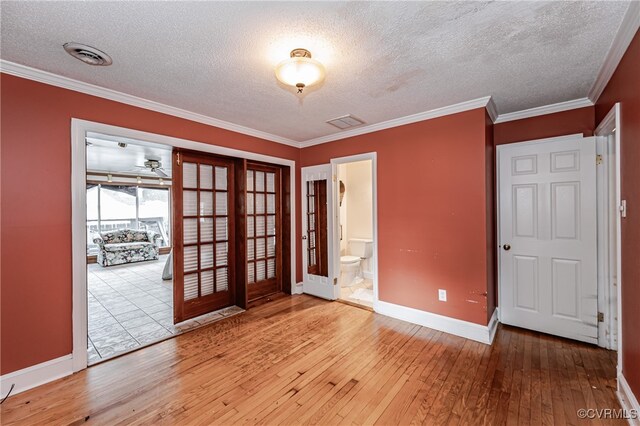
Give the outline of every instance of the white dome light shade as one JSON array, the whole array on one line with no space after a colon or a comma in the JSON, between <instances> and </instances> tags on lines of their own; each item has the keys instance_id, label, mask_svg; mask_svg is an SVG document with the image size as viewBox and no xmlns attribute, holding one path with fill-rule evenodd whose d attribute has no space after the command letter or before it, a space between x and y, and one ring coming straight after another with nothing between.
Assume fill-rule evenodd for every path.
<instances>
[{"instance_id":1,"label":"white dome light shade","mask_svg":"<svg viewBox=\"0 0 640 426\"><path fill-rule=\"evenodd\" d=\"M325 71L323 65L310 57L310 53L303 49L297 49L291 52L291 57L277 65L275 72L277 79L284 84L298 88L298 93L301 93L304 88L322 81Z\"/></svg>"}]
</instances>

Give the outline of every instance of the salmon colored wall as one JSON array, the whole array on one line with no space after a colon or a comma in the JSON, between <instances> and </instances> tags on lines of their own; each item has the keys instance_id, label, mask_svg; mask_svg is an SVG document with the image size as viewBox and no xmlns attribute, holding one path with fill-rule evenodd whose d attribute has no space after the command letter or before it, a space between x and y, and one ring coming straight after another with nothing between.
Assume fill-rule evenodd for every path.
<instances>
[{"instance_id":1,"label":"salmon colored wall","mask_svg":"<svg viewBox=\"0 0 640 426\"><path fill-rule=\"evenodd\" d=\"M621 197L627 201L628 216L622 219L622 248L621 252L622 268L622 323L623 373L635 395L640 399L640 311L638 307L640 300L640 177L640 77L640 31L636 35L602 94L596 103L596 123L600 122L617 101L621 103Z\"/></svg>"},{"instance_id":2,"label":"salmon colored wall","mask_svg":"<svg viewBox=\"0 0 640 426\"><path fill-rule=\"evenodd\" d=\"M484 108L469 111L306 148L301 152L301 167L329 163L330 159L367 152L377 152L377 169L379 298L384 301L485 325L488 317L486 293L493 284L488 287L487 222L487 214L493 215L492 205L488 207L486 162L487 146ZM438 302L438 289L447 289L448 302Z\"/></svg>"},{"instance_id":3,"label":"salmon colored wall","mask_svg":"<svg viewBox=\"0 0 640 426\"><path fill-rule=\"evenodd\" d=\"M539 139L559 136L571 134L581 133L585 136L592 136L595 128L594 119L594 107L585 107L577 109L517 120L495 124L494 127L494 141L495 145Z\"/></svg>"},{"instance_id":4,"label":"salmon colored wall","mask_svg":"<svg viewBox=\"0 0 640 426\"><path fill-rule=\"evenodd\" d=\"M71 118L77 118L274 156L299 161L299 149L123 104L7 75L1 73L1 202L2 206L1 227L1 295L1 375L72 353L71 305L72 301L70 158L70 132ZM302 271L297 267L298 282ZM299 189L299 169L296 175Z\"/></svg>"},{"instance_id":5,"label":"salmon colored wall","mask_svg":"<svg viewBox=\"0 0 640 426\"><path fill-rule=\"evenodd\" d=\"M496 163L494 141L494 124L489 114L485 110L485 183L487 214L486 217L486 230L487 236L486 243L487 263L486 267L487 273L487 322L489 322L498 302L497 263L496 246L496 200L495 196L496 180Z\"/></svg>"}]
</instances>

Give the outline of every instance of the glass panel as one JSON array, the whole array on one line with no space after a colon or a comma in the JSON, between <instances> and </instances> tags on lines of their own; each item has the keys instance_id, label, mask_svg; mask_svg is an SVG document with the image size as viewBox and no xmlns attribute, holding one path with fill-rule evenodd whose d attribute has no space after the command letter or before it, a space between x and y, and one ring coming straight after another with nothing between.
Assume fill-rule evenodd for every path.
<instances>
[{"instance_id":1,"label":"glass panel","mask_svg":"<svg viewBox=\"0 0 640 426\"><path fill-rule=\"evenodd\" d=\"M275 192L275 173L266 173L267 191L270 192Z\"/></svg>"},{"instance_id":2,"label":"glass panel","mask_svg":"<svg viewBox=\"0 0 640 426\"><path fill-rule=\"evenodd\" d=\"M267 260L267 278L274 278L275 276L275 259L271 259Z\"/></svg>"},{"instance_id":3,"label":"glass panel","mask_svg":"<svg viewBox=\"0 0 640 426\"><path fill-rule=\"evenodd\" d=\"M307 188L308 188L307 192L309 196L313 196L314 194L315 185L315 181L311 181L307 182Z\"/></svg>"},{"instance_id":4,"label":"glass panel","mask_svg":"<svg viewBox=\"0 0 640 426\"><path fill-rule=\"evenodd\" d=\"M185 274L184 279L184 301L194 299L198 297L198 273L192 274Z\"/></svg>"},{"instance_id":5,"label":"glass panel","mask_svg":"<svg viewBox=\"0 0 640 426\"><path fill-rule=\"evenodd\" d=\"M276 228L275 215L269 215L271 216L267 216L267 227L266 229L267 235L275 235L276 233Z\"/></svg>"},{"instance_id":6,"label":"glass panel","mask_svg":"<svg viewBox=\"0 0 640 426\"><path fill-rule=\"evenodd\" d=\"M254 217L252 216L247 216L247 237L250 238L254 237Z\"/></svg>"},{"instance_id":7,"label":"glass panel","mask_svg":"<svg viewBox=\"0 0 640 426\"><path fill-rule=\"evenodd\" d=\"M309 235L309 247L314 248L315 248L316 244L316 233L314 232L310 232Z\"/></svg>"},{"instance_id":8,"label":"glass panel","mask_svg":"<svg viewBox=\"0 0 640 426\"><path fill-rule=\"evenodd\" d=\"M213 166L210 165L200 164L200 189L213 189Z\"/></svg>"},{"instance_id":9,"label":"glass panel","mask_svg":"<svg viewBox=\"0 0 640 426\"><path fill-rule=\"evenodd\" d=\"M184 247L184 271L186 272L190 271L194 271L198 269L197 246Z\"/></svg>"},{"instance_id":10,"label":"glass panel","mask_svg":"<svg viewBox=\"0 0 640 426\"><path fill-rule=\"evenodd\" d=\"M310 250L309 264L312 266L316 265L316 253L315 249L311 249L313 250Z\"/></svg>"},{"instance_id":11,"label":"glass panel","mask_svg":"<svg viewBox=\"0 0 640 426\"><path fill-rule=\"evenodd\" d=\"M213 271L205 271L200 273L201 284L200 282L201 290L201 296L209 295L214 293L214 282Z\"/></svg>"},{"instance_id":12,"label":"glass panel","mask_svg":"<svg viewBox=\"0 0 640 426\"><path fill-rule=\"evenodd\" d=\"M213 218L200 218L200 242L213 242ZM188 220L196 220L194 219L185 219L185 223Z\"/></svg>"},{"instance_id":13,"label":"glass panel","mask_svg":"<svg viewBox=\"0 0 640 426\"><path fill-rule=\"evenodd\" d=\"M216 205L215 212L216 210L216 215L227 215L227 205L228 201L227 192L216 192Z\"/></svg>"},{"instance_id":14,"label":"glass panel","mask_svg":"<svg viewBox=\"0 0 640 426\"><path fill-rule=\"evenodd\" d=\"M275 255L276 241L276 237L270 237L268 238L267 239L267 256L270 257L276 256Z\"/></svg>"},{"instance_id":15,"label":"glass panel","mask_svg":"<svg viewBox=\"0 0 640 426\"><path fill-rule=\"evenodd\" d=\"M254 194L252 193L247 193L247 199L246 197L247 205L247 214L254 214Z\"/></svg>"},{"instance_id":16,"label":"glass panel","mask_svg":"<svg viewBox=\"0 0 640 426\"><path fill-rule=\"evenodd\" d=\"M253 171L249 170L247 172L247 178L246 187L247 191L253 191L254 189L254 176Z\"/></svg>"},{"instance_id":17,"label":"glass panel","mask_svg":"<svg viewBox=\"0 0 640 426\"><path fill-rule=\"evenodd\" d=\"M315 215L309 215L308 218L308 226L310 231L316 230L315 229Z\"/></svg>"},{"instance_id":18,"label":"glass panel","mask_svg":"<svg viewBox=\"0 0 640 426\"><path fill-rule=\"evenodd\" d=\"M99 229L98 216L98 198L99 186L95 186L87 189L86 194L87 210L86 208L87 220L87 230L86 234L87 238L87 255L96 255L99 249L98 245L93 242L94 238L98 236Z\"/></svg>"},{"instance_id":19,"label":"glass panel","mask_svg":"<svg viewBox=\"0 0 640 426\"><path fill-rule=\"evenodd\" d=\"M263 194L257 193L255 194L256 200L256 214L264 214L265 212L265 195Z\"/></svg>"},{"instance_id":20,"label":"glass panel","mask_svg":"<svg viewBox=\"0 0 640 426\"><path fill-rule=\"evenodd\" d=\"M197 216L197 191L183 191L183 216Z\"/></svg>"},{"instance_id":21,"label":"glass panel","mask_svg":"<svg viewBox=\"0 0 640 426\"><path fill-rule=\"evenodd\" d=\"M197 188L197 165L194 163L189 163L185 162L183 165L183 188Z\"/></svg>"},{"instance_id":22,"label":"glass panel","mask_svg":"<svg viewBox=\"0 0 640 426\"><path fill-rule=\"evenodd\" d=\"M308 212L310 213L314 213L315 211L315 199L314 197L310 197L308 200Z\"/></svg>"},{"instance_id":23,"label":"glass panel","mask_svg":"<svg viewBox=\"0 0 640 426\"><path fill-rule=\"evenodd\" d=\"M227 291L228 289L228 269L226 268L220 268L216 270L216 292Z\"/></svg>"},{"instance_id":24,"label":"glass panel","mask_svg":"<svg viewBox=\"0 0 640 426\"><path fill-rule=\"evenodd\" d=\"M248 239L247 242L247 259L250 261L254 260L254 247L255 241L252 239Z\"/></svg>"},{"instance_id":25,"label":"glass panel","mask_svg":"<svg viewBox=\"0 0 640 426\"><path fill-rule=\"evenodd\" d=\"M206 244L208 245L200 245L200 268L202 269L209 268L213 267L213 245Z\"/></svg>"},{"instance_id":26,"label":"glass panel","mask_svg":"<svg viewBox=\"0 0 640 426\"><path fill-rule=\"evenodd\" d=\"M256 216L256 236L264 236L265 234L265 217L263 216Z\"/></svg>"},{"instance_id":27,"label":"glass panel","mask_svg":"<svg viewBox=\"0 0 640 426\"><path fill-rule=\"evenodd\" d=\"M217 243L216 246L216 266L226 266L228 263L228 243L224 242L225 243Z\"/></svg>"},{"instance_id":28,"label":"glass panel","mask_svg":"<svg viewBox=\"0 0 640 426\"><path fill-rule=\"evenodd\" d=\"M216 240L219 241L224 240L228 240L228 218L224 217L220 217L216 218Z\"/></svg>"},{"instance_id":29,"label":"glass panel","mask_svg":"<svg viewBox=\"0 0 640 426\"><path fill-rule=\"evenodd\" d=\"M264 191L265 176L264 178L265 173L260 171L255 171L255 178L256 176L255 183L255 191L261 192Z\"/></svg>"},{"instance_id":30,"label":"glass panel","mask_svg":"<svg viewBox=\"0 0 640 426\"><path fill-rule=\"evenodd\" d=\"M256 266L257 271L256 272L257 277L256 278L258 283L266 278L266 264L264 260L261 261L257 261Z\"/></svg>"},{"instance_id":31,"label":"glass panel","mask_svg":"<svg viewBox=\"0 0 640 426\"><path fill-rule=\"evenodd\" d=\"M207 216L213 215L213 192L208 192L202 191L204 192L200 192L200 215Z\"/></svg>"},{"instance_id":32,"label":"glass panel","mask_svg":"<svg viewBox=\"0 0 640 426\"><path fill-rule=\"evenodd\" d=\"M264 258L265 256L265 240L264 238L260 238L256 240L256 257L257 259Z\"/></svg>"},{"instance_id":33,"label":"glass panel","mask_svg":"<svg viewBox=\"0 0 640 426\"><path fill-rule=\"evenodd\" d=\"M102 186L100 193L100 211L102 220L120 220L124 222L133 221L135 224L136 216L136 198L137 188L134 186ZM117 229L124 229L122 228L114 228Z\"/></svg>"},{"instance_id":34,"label":"glass panel","mask_svg":"<svg viewBox=\"0 0 640 426\"><path fill-rule=\"evenodd\" d=\"M275 194L267 194L267 213L274 214L275 214Z\"/></svg>"},{"instance_id":35,"label":"glass panel","mask_svg":"<svg viewBox=\"0 0 640 426\"><path fill-rule=\"evenodd\" d=\"M154 232L162 237L159 241L160 246L169 246L171 243L170 236L171 230L169 200L169 190L157 188L146 188L138 187L138 198L139 207L138 211L139 221L139 229L143 229Z\"/></svg>"},{"instance_id":36,"label":"glass panel","mask_svg":"<svg viewBox=\"0 0 640 426\"><path fill-rule=\"evenodd\" d=\"M184 244L190 244L197 243L197 219L184 219L183 240Z\"/></svg>"},{"instance_id":37,"label":"glass panel","mask_svg":"<svg viewBox=\"0 0 640 426\"><path fill-rule=\"evenodd\" d=\"M247 279L248 283L254 283L255 281L255 272L254 267L255 267L253 262L249 262L251 263L248 263L248 274Z\"/></svg>"},{"instance_id":38,"label":"glass panel","mask_svg":"<svg viewBox=\"0 0 640 426\"><path fill-rule=\"evenodd\" d=\"M225 167L216 167L215 170L215 185L216 189L221 190L227 190L227 177L228 169Z\"/></svg>"}]
</instances>

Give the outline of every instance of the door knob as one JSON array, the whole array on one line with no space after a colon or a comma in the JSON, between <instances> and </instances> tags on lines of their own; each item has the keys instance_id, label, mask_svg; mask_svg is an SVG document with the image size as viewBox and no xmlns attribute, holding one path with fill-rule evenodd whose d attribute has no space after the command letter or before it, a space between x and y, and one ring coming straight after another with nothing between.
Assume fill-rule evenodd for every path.
<instances>
[{"instance_id":1,"label":"door knob","mask_svg":"<svg viewBox=\"0 0 640 426\"><path fill-rule=\"evenodd\" d=\"M302 239L305 240L307 239L307 236L302 236Z\"/></svg>"},{"instance_id":2,"label":"door knob","mask_svg":"<svg viewBox=\"0 0 640 426\"><path fill-rule=\"evenodd\" d=\"M505 244L504 243L503 248L505 251L509 251L511 248L512 247L508 244Z\"/></svg>"}]
</instances>

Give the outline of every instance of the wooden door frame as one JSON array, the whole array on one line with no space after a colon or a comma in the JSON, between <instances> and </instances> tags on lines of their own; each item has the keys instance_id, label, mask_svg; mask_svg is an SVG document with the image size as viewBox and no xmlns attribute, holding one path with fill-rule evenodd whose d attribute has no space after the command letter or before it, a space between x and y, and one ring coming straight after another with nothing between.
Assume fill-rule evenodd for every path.
<instances>
[{"instance_id":1,"label":"wooden door frame","mask_svg":"<svg viewBox=\"0 0 640 426\"><path fill-rule=\"evenodd\" d=\"M142 144L160 144L175 148L182 148L194 151L280 165L289 171L290 175L296 176L296 161L195 141L168 136L74 118L72 118L70 139L71 145L71 210L72 254L72 318L73 344L71 358L71 373L87 368L87 328L87 275L86 252L86 146L85 139L87 132L95 132L118 137L134 139ZM290 260L287 264L292 272L296 270L296 236L295 221L291 220L288 231L290 239ZM288 190L288 194L296 194L296 178L291 178ZM291 273L289 285L291 289L296 289L295 274ZM295 202L290 202L290 217L296 217Z\"/></svg>"}]
</instances>

